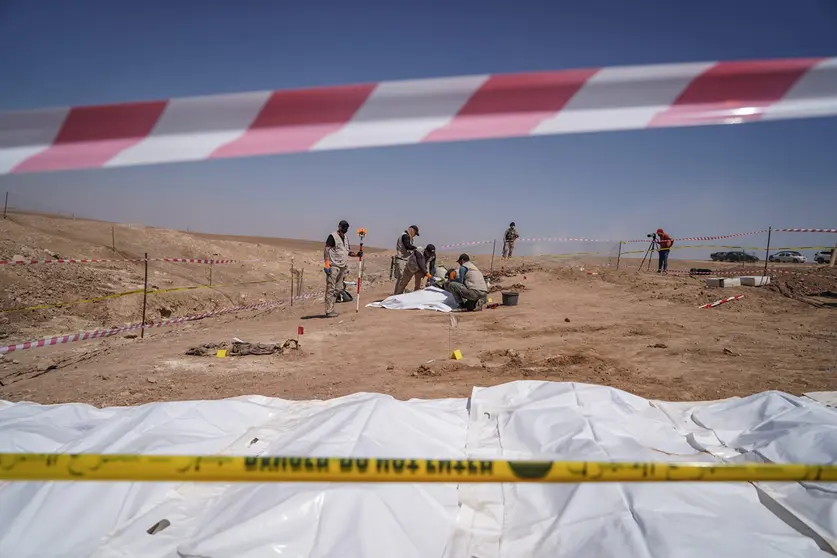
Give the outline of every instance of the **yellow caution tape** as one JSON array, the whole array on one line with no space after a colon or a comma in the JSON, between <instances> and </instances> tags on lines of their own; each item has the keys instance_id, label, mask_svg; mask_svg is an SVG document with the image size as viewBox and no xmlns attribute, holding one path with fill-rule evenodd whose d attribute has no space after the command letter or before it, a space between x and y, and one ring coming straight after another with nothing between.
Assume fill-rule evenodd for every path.
<instances>
[{"instance_id":1,"label":"yellow caution tape","mask_svg":"<svg viewBox=\"0 0 837 558\"><path fill-rule=\"evenodd\" d=\"M603 462L406 459L299 457L255 457L68 454L0 453L0 481L88 481L225 482L411 482L467 483L526 482L558 483L603 482L660 482L673 481L696 482L746 481L837 481L837 465L772 464L659 463L637 462L610 463Z\"/></svg>"},{"instance_id":2,"label":"yellow caution tape","mask_svg":"<svg viewBox=\"0 0 837 558\"><path fill-rule=\"evenodd\" d=\"M144 293L142 288L129 291L90 298L64 302L42 304L28 307L5 309L0 309L0 313L18 312L52 308L57 308L85 303L96 302L128 296L135 295ZM209 288L213 289L255 284L270 283L276 282L276 280L264 280L238 283L226 285L201 285L151 290L147 292L148 295Z\"/></svg>"}]
</instances>

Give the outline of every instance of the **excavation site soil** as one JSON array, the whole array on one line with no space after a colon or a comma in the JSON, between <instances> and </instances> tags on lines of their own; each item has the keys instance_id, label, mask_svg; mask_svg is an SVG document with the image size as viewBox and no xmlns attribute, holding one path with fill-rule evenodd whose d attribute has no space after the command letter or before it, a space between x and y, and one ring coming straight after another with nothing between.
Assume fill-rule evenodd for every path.
<instances>
[{"instance_id":1,"label":"excavation site soil","mask_svg":"<svg viewBox=\"0 0 837 558\"><path fill-rule=\"evenodd\" d=\"M141 340L135 331L110 337L8 353L0 361L0 399L46 403L81 402L99 406L131 405L168 400L215 399L254 394L292 399L325 399L357 392L382 392L404 399L468 396L472 387L529 379L607 384L645 397L672 400L707 400L777 389L796 394L837 388L837 269L786 266L769 287L708 289L701 278L677 272L664 276L636 271L640 260L623 259L617 272L614 258L541 256L494 262L492 302L500 302L503 289L519 292L519 305L451 315L427 311L397 311L338 303L339 318L323 319L322 295L290 302L291 264L305 294L324 290L320 242L197 234L40 215L18 214L0 224L0 259L116 258L169 257L236 259L240 263L212 265L212 288L209 284L209 266L150 261L149 290L199 285L199 289L159 293L147 298L147 320L171 319L233 306L286 299L284 306L221 315L174 326L148 329ZM26 307L98 297L144 288L143 262L117 262L102 264L0 265L3 312L0 316L0 345L12 344L52 335L116 326L141 320L141 294L43 309L18 310ZM369 249L365 258L363 304L391 295L389 252ZM231 347L233 338L260 346L265 353L216 357L216 348ZM708 310L697 306L738 293L745 297ZM673 270L711 266L708 262L683 262L672 257ZM490 255L474 257L481 269L490 268ZM440 262L452 262L456 254L440 254ZM462 360L450 360L451 350L462 352Z\"/></svg>"}]
</instances>

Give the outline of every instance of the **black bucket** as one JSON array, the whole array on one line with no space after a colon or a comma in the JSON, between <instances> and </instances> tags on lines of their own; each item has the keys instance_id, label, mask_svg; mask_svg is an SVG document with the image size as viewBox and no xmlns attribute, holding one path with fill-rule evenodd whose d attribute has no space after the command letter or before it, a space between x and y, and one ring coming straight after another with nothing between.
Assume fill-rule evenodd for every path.
<instances>
[{"instance_id":1,"label":"black bucket","mask_svg":"<svg viewBox=\"0 0 837 558\"><path fill-rule=\"evenodd\" d=\"M515 292L502 292L502 302L504 306L514 306L518 304L519 293Z\"/></svg>"}]
</instances>

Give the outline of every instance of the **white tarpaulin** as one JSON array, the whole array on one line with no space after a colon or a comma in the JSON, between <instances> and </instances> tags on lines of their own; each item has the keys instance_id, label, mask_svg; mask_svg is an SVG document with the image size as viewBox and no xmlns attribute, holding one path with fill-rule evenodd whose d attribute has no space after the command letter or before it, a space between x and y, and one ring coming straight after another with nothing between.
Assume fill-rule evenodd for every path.
<instances>
[{"instance_id":1,"label":"white tarpaulin","mask_svg":"<svg viewBox=\"0 0 837 558\"><path fill-rule=\"evenodd\" d=\"M404 294L391 296L382 301L367 304L367 307L374 307L401 310L431 310L443 312L450 312L458 306L452 294L442 289L435 287L427 287L427 288Z\"/></svg>"},{"instance_id":2,"label":"white tarpaulin","mask_svg":"<svg viewBox=\"0 0 837 558\"><path fill-rule=\"evenodd\" d=\"M401 557L478 558L560 557L734 558L827 557L824 548L837 546L837 496L832 485L816 483L481 484L470 485L394 484L33 483L0 484L0 556L129 558L142 557ZM390 457L685 461L753 460L834 463L837 458L837 411L808 399L772 392L712 403L669 403L650 401L612 388L581 384L522 381L473 391L471 400L399 401L383 395L358 394L330 401L294 402L255 396L216 401L157 403L138 407L98 409L78 404L47 406L0 402L0 452L65 452ZM146 531L164 518L172 525L152 536Z\"/></svg>"}]
</instances>

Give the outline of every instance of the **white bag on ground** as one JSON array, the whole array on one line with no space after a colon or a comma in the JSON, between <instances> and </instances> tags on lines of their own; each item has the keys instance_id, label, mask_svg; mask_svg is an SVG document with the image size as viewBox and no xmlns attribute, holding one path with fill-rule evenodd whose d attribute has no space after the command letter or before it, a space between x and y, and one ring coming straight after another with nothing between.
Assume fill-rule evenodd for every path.
<instances>
[{"instance_id":1,"label":"white bag on ground","mask_svg":"<svg viewBox=\"0 0 837 558\"><path fill-rule=\"evenodd\" d=\"M409 310L413 309L426 310L431 310L443 312L450 312L458 306L452 294L437 287L427 287L426 289L404 294L391 296L382 301L367 304L367 307L375 307L400 310Z\"/></svg>"}]
</instances>

